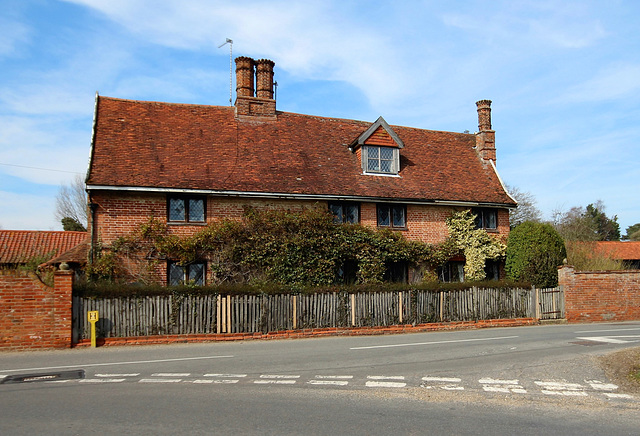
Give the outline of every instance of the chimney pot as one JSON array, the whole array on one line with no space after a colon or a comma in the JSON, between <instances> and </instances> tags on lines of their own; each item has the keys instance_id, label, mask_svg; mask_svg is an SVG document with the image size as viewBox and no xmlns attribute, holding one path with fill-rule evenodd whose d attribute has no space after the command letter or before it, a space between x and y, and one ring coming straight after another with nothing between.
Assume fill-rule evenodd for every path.
<instances>
[{"instance_id":1,"label":"chimney pot","mask_svg":"<svg viewBox=\"0 0 640 436\"><path fill-rule=\"evenodd\" d=\"M492 131L491 120L491 100L481 100L476 102L478 115L478 126L480 132L488 131Z\"/></svg>"},{"instance_id":2,"label":"chimney pot","mask_svg":"<svg viewBox=\"0 0 640 436\"><path fill-rule=\"evenodd\" d=\"M275 64L273 61L266 59L261 59L256 61L256 71L257 93L257 97L269 99L273 99L273 72Z\"/></svg>"},{"instance_id":3,"label":"chimney pot","mask_svg":"<svg viewBox=\"0 0 640 436\"><path fill-rule=\"evenodd\" d=\"M242 56L235 59L236 65L236 80L237 86L236 91L238 97L246 96L247 97L254 97L254 60L251 58Z\"/></svg>"}]
</instances>

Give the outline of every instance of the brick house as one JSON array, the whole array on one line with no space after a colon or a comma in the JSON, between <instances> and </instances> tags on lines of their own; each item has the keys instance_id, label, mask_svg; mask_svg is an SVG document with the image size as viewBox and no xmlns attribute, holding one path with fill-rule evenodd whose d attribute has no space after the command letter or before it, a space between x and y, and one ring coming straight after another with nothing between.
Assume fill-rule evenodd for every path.
<instances>
[{"instance_id":1,"label":"brick house","mask_svg":"<svg viewBox=\"0 0 640 436\"><path fill-rule=\"evenodd\" d=\"M474 134L437 131L390 125L381 117L372 122L322 117L277 111L273 91L273 61L238 57L236 61L237 98L234 106L216 106L137 101L96 96L93 134L87 185L91 213L90 232L93 247L99 242L105 246L151 216L165 220L171 232L182 235L195 233L211 222L225 218L240 219L245 207L299 209L305 207L323 208L334 212L337 221L398 230L410 239L431 243L443 242L449 234L444 220L455 210L472 209L478 216L478 225L500 237L507 237L509 230L508 211L517 205L506 191L496 169L495 133L491 127L491 101L477 101L479 132ZM188 277L204 280L207 261L186 267L169 262L160 275L165 283ZM454 259L442 271L442 279L458 279L462 259Z\"/></svg>"}]
</instances>

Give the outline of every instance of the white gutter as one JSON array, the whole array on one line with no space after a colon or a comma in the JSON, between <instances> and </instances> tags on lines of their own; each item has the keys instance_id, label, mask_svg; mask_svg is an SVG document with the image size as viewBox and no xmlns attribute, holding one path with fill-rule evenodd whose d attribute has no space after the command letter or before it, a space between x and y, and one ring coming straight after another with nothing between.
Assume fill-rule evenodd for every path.
<instances>
[{"instance_id":1,"label":"white gutter","mask_svg":"<svg viewBox=\"0 0 640 436\"><path fill-rule=\"evenodd\" d=\"M336 200L337 201L355 201L379 203L398 202L422 205L438 205L458 207L491 206L500 207L514 207L498 203L490 203L459 201L435 200L421 200L402 198L389 198L319 194L300 194L265 192L237 191L228 191L197 189L164 188L154 187L156 188L128 186L87 185L87 191L91 191L104 190L109 191L132 192L167 193L180 194L190 194L213 195L228 197L263 198L276 199L290 199L316 201Z\"/></svg>"}]
</instances>

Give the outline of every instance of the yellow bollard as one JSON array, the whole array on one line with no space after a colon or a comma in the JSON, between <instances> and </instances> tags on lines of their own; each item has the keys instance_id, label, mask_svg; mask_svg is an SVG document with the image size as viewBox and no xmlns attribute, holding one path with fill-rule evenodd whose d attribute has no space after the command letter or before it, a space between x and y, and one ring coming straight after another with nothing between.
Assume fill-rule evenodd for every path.
<instances>
[{"instance_id":1,"label":"yellow bollard","mask_svg":"<svg viewBox=\"0 0 640 436\"><path fill-rule=\"evenodd\" d=\"M99 312L97 311L88 311L88 320L91 324L91 347L94 348L96 347L96 330L95 325L99 318Z\"/></svg>"}]
</instances>

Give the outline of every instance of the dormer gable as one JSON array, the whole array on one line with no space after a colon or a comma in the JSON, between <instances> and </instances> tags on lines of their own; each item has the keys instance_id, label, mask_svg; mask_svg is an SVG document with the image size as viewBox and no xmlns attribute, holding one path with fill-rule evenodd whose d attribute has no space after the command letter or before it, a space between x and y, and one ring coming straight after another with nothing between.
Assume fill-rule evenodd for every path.
<instances>
[{"instance_id":1,"label":"dormer gable","mask_svg":"<svg viewBox=\"0 0 640 436\"><path fill-rule=\"evenodd\" d=\"M398 175L400 168L400 161L399 150L404 148L404 144L398 136L381 115L373 124L349 145L349 150L353 153L357 153L361 160L363 174L380 175Z\"/></svg>"}]
</instances>

